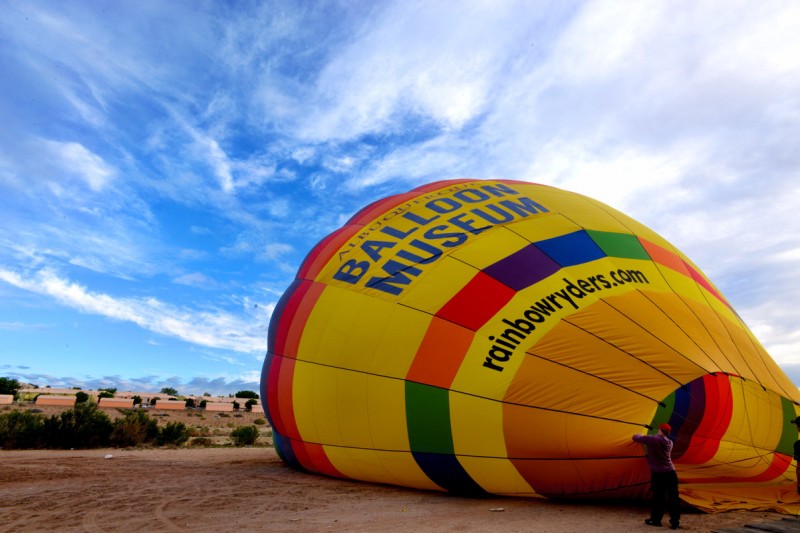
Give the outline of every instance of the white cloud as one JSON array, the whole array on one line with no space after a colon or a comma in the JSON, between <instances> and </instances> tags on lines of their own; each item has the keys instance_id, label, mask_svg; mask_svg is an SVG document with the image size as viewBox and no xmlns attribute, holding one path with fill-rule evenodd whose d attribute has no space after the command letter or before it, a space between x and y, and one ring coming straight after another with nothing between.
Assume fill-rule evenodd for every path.
<instances>
[{"instance_id":1,"label":"white cloud","mask_svg":"<svg viewBox=\"0 0 800 533\"><path fill-rule=\"evenodd\" d=\"M347 179L345 183L350 190L357 191L364 188L397 180L414 183L457 177L479 178L488 176L475 173L484 171L483 166L470 164L475 161L469 155L469 145L449 136L435 138L423 143L399 148L380 158L376 158L362 171Z\"/></svg>"},{"instance_id":2,"label":"white cloud","mask_svg":"<svg viewBox=\"0 0 800 533\"><path fill-rule=\"evenodd\" d=\"M312 147L306 146L305 146L294 149L291 154L291 158L298 162L302 164L314 158L316 154L316 150Z\"/></svg>"},{"instance_id":3,"label":"white cloud","mask_svg":"<svg viewBox=\"0 0 800 533\"><path fill-rule=\"evenodd\" d=\"M282 243L272 243L264 246L259 256L262 260L275 262L283 260L288 255L295 251L294 247L288 244Z\"/></svg>"},{"instance_id":4,"label":"white cloud","mask_svg":"<svg viewBox=\"0 0 800 533\"><path fill-rule=\"evenodd\" d=\"M173 279L173 282L182 285L204 288L212 288L217 286L216 282L202 273L196 272L192 273L184 274Z\"/></svg>"},{"instance_id":5,"label":"white cloud","mask_svg":"<svg viewBox=\"0 0 800 533\"><path fill-rule=\"evenodd\" d=\"M79 284L63 279L51 271L41 270L29 277L0 268L0 280L21 289L48 296L62 304L82 312L94 314L117 320L131 322L147 330L198 345L247 353L263 352L266 344L266 322L249 320L247 316L236 316L220 311L195 311L168 305L155 298L115 298L107 294L92 292Z\"/></svg>"},{"instance_id":6,"label":"white cloud","mask_svg":"<svg viewBox=\"0 0 800 533\"><path fill-rule=\"evenodd\" d=\"M705 151L699 143L692 142L659 150L631 145L615 147L601 152L559 140L542 146L535 159L524 173L525 178L537 183L547 183L597 199L635 216L641 203L633 201L658 191L660 201L664 201L665 196L685 195L689 191L676 186L686 173L694 169L703 158Z\"/></svg>"},{"instance_id":7,"label":"white cloud","mask_svg":"<svg viewBox=\"0 0 800 533\"><path fill-rule=\"evenodd\" d=\"M215 174L219 180L220 186L224 192L228 193L232 192L234 185L231 169L231 164L226 154L220 147L217 141L211 138L204 136L199 136L195 139L201 151L205 156L214 170Z\"/></svg>"},{"instance_id":8,"label":"white cloud","mask_svg":"<svg viewBox=\"0 0 800 533\"><path fill-rule=\"evenodd\" d=\"M408 115L423 117L446 130L461 128L485 110L496 76L505 67L507 47L514 47L519 36L527 30L519 15L521 10L526 10L526 17L535 21L540 15L524 9L525 3L449 3L397 2L367 21L354 40L327 63L318 78L311 112L302 123L300 136L315 139L345 139L371 132L402 128L402 122Z\"/></svg>"},{"instance_id":9,"label":"white cloud","mask_svg":"<svg viewBox=\"0 0 800 533\"><path fill-rule=\"evenodd\" d=\"M55 160L51 163L54 168L54 174L77 176L94 192L98 192L105 188L116 173L116 170L99 156L93 153L81 144L76 142L62 142L45 140L43 142L50 154ZM62 183L54 182L53 187L63 187Z\"/></svg>"},{"instance_id":10,"label":"white cloud","mask_svg":"<svg viewBox=\"0 0 800 533\"><path fill-rule=\"evenodd\" d=\"M43 324L30 323L20 322L0 322L0 330L15 331L32 331L49 329L50 326Z\"/></svg>"},{"instance_id":11,"label":"white cloud","mask_svg":"<svg viewBox=\"0 0 800 533\"><path fill-rule=\"evenodd\" d=\"M287 198L276 197L268 202L266 208L271 216L279 219L287 217L292 213L291 204Z\"/></svg>"}]
</instances>

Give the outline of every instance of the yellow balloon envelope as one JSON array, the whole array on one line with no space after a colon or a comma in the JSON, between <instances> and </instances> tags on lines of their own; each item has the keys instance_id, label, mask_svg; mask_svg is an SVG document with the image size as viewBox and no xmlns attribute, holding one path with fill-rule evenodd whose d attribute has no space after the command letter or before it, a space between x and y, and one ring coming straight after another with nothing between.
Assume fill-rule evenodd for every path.
<instances>
[{"instance_id":1,"label":"yellow balloon envelope","mask_svg":"<svg viewBox=\"0 0 800 533\"><path fill-rule=\"evenodd\" d=\"M461 493L598 498L646 496L649 474L642 450L630 437L667 422L673 427L674 454L684 498L707 510L748 506L731 502L727 488L776 483L785 491L797 429L789 422L797 416L798 390L766 352L719 291L693 263L659 235L619 211L587 197L548 186L509 180L455 180L435 183L370 204L312 250L273 313L261 388L277 451L288 464L304 470L346 478Z\"/></svg>"}]
</instances>

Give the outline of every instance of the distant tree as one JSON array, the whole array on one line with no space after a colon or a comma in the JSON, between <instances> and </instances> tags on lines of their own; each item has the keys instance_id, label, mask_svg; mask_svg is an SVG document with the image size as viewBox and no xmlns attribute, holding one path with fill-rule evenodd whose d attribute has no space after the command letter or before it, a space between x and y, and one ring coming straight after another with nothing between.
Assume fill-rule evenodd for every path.
<instances>
[{"instance_id":1,"label":"distant tree","mask_svg":"<svg viewBox=\"0 0 800 533\"><path fill-rule=\"evenodd\" d=\"M178 395L178 391L174 388L170 387L165 387L160 390L160 393L172 396L176 396Z\"/></svg>"},{"instance_id":2,"label":"distant tree","mask_svg":"<svg viewBox=\"0 0 800 533\"><path fill-rule=\"evenodd\" d=\"M100 398L112 398L114 397L114 393L107 391L109 390L104 390L100 389L98 396L98 400Z\"/></svg>"},{"instance_id":3,"label":"distant tree","mask_svg":"<svg viewBox=\"0 0 800 533\"><path fill-rule=\"evenodd\" d=\"M81 387L80 387L74 386L76 387L72 387L72 390L81 390ZM45 387L47 388L52 388L49 386L49 385Z\"/></svg>"},{"instance_id":4,"label":"distant tree","mask_svg":"<svg viewBox=\"0 0 800 533\"><path fill-rule=\"evenodd\" d=\"M136 395L132 397L133 401L133 405L135 406L141 404L143 400L141 396L137 395Z\"/></svg>"},{"instance_id":5,"label":"distant tree","mask_svg":"<svg viewBox=\"0 0 800 533\"><path fill-rule=\"evenodd\" d=\"M240 391L236 392L235 397L240 398L244 398L259 399L259 394L253 391L247 390L242 390L244 391Z\"/></svg>"},{"instance_id":6,"label":"distant tree","mask_svg":"<svg viewBox=\"0 0 800 533\"><path fill-rule=\"evenodd\" d=\"M208 402L204 399L205 400L201 400L200 404L199 402L199 406L201 409L205 409Z\"/></svg>"},{"instance_id":7,"label":"distant tree","mask_svg":"<svg viewBox=\"0 0 800 533\"><path fill-rule=\"evenodd\" d=\"M97 390L101 392L104 391L109 393L113 396L110 397L112 397L116 394L117 390L116 386L112 388L110 387L107 388L100 388Z\"/></svg>"},{"instance_id":8,"label":"distant tree","mask_svg":"<svg viewBox=\"0 0 800 533\"><path fill-rule=\"evenodd\" d=\"M88 402L90 398L88 394L82 391L79 391L75 394L76 398L76 403L84 403Z\"/></svg>"},{"instance_id":9,"label":"distant tree","mask_svg":"<svg viewBox=\"0 0 800 533\"><path fill-rule=\"evenodd\" d=\"M187 398L185 401L185 407L188 408L194 408L195 406L195 400L192 398Z\"/></svg>"},{"instance_id":10,"label":"distant tree","mask_svg":"<svg viewBox=\"0 0 800 533\"><path fill-rule=\"evenodd\" d=\"M2 377L0 380L0 394L7 394L16 395L16 394L20 387L20 383L16 378Z\"/></svg>"},{"instance_id":11,"label":"distant tree","mask_svg":"<svg viewBox=\"0 0 800 533\"><path fill-rule=\"evenodd\" d=\"M240 404L238 402L234 401L233 404L233 408L234 410L238 410L240 408Z\"/></svg>"},{"instance_id":12,"label":"distant tree","mask_svg":"<svg viewBox=\"0 0 800 533\"><path fill-rule=\"evenodd\" d=\"M155 406L157 401L161 399L158 397L154 397L152 398L151 398L149 403L150 403L151 406Z\"/></svg>"},{"instance_id":13,"label":"distant tree","mask_svg":"<svg viewBox=\"0 0 800 533\"><path fill-rule=\"evenodd\" d=\"M204 392L203 395L205 397L209 397L211 396L210 393L206 392Z\"/></svg>"},{"instance_id":14,"label":"distant tree","mask_svg":"<svg viewBox=\"0 0 800 533\"><path fill-rule=\"evenodd\" d=\"M257 400L251 398L245 403L245 407L247 411L252 411L253 406L258 404Z\"/></svg>"}]
</instances>

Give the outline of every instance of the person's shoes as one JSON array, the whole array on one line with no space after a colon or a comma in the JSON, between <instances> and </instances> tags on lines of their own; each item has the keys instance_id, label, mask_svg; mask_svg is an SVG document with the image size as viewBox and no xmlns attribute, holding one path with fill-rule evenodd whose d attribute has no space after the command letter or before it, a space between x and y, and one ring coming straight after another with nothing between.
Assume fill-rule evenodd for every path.
<instances>
[{"instance_id":1,"label":"person's shoes","mask_svg":"<svg viewBox=\"0 0 800 533\"><path fill-rule=\"evenodd\" d=\"M663 524L659 521L656 521L652 519L645 519L644 521L646 525L654 526L657 527L661 527L662 525Z\"/></svg>"}]
</instances>

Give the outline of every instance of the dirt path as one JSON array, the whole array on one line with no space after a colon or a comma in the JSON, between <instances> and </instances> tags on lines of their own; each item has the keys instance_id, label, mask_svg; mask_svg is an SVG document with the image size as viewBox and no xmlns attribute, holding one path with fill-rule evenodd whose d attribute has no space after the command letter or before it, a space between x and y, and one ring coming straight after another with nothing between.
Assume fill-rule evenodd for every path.
<instances>
[{"instance_id":1,"label":"dirt path","mask_svg":"<svg viewBox=\"0 0 800 533\"><path fill-rule=\"evenodd\" d=\"M41 531L129 532L134 531L309 531L381 532L385 531L580 532L653 531L642 523L648 509L628 504L583 504L508 498L474 499L328 478L293 471L282 463L272 448L237 448L50 451L0 451L0 532ZM690 513L683 520L685 531L706 531L781 518L775 513L738 512L711 515Z\"/></svg>"}]
</instances>

